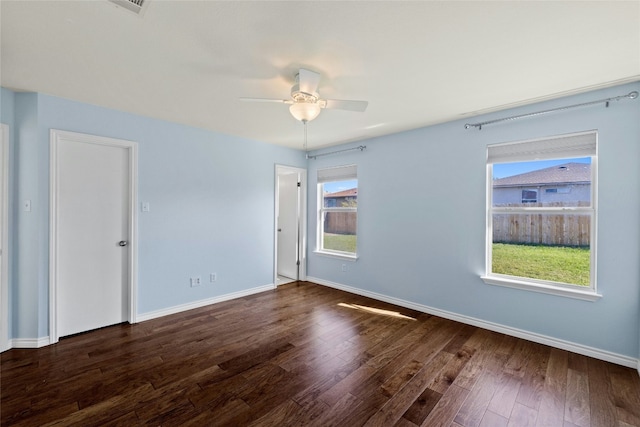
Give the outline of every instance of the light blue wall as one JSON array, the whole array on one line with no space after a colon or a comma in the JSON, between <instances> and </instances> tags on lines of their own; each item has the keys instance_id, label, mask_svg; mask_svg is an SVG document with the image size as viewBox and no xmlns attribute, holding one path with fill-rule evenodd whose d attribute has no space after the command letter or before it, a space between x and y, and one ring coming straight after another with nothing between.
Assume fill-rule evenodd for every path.
<instances>
[{"instance_id":1,"label":"light blue wall","mask_svg":"<svg viewBox=\"0 0 640 427\"><path fill-rule=\"evenodd\" d=\"M303 152L94 106L41 94L11 92L3 89L3 105L5 96L15 96L15 139L17 147L12 173L16 178L14 203L27 199L32 200L32 212L19 210L9 232L17 243L13 254L12 301L12 338L35 338L48 336L49 152L49 130L58 129L136 141L139 145L139 201L150 203L150 213L139 213L139 306L139 314L227 294L273 283L274 207L275 163L303 167L306 163ZM201 276L205 281L201 287L191 288L188 281L190 276ZM218 273L216 285L205 283L211 272Z\"/></svg>"},{"instance_id":2,"label":"light blue wall","mask_svg":"<svg viewBox=\"0 0 640 427\"><path fill-rule=\"evenodd\" d=\"M609 108L594 106L467 130L463 124L617 96L640 88L640 83L598 91L539 104L358 142L368 147L364 152L356 151L309 161L309 245L312 250L316 243L316 180L318 168L349 164L358 165L358 261L350 262L310 253L308 260L309 276L510 327L635 358L639 356L640 292L640 166L640 100L614 102ZM486 145L596 129L599 136L599 196L597 286L603 298L596 303L488 285L480 279L485 263ZM342 263L347 265L347 272L341 272Z\"/></svg>"},{"instance_id":3,"label":"light blue wall","mask_svg":"<svg viewBox=\"0 0 640 427\"><path fill-rule=\"evenodd\" d=\"M48 336L48 275L49 129L53 128L137 141L139 145L139 202L150 202L151 212L139 214L139 314L269 284L273 280L274 164L309 168L309 237L308 275L451 312L631 357L640 356L640 191L640 143L640 101L622 101L607 108L596 106L469 130L459 121L363 141L368 149L308 161L297 151L40 94L14 93L3 88L0 118L12 128L10 240L14 251L11 267L12 338L34 338ZM593 129L599 132L598 290L605 297L594 303L487 285L478 278L484 268L485 226L485 145ZM347 262L347 272L341 272L343 261L315 255L316 168L357 163L359 187L358 262ZM636 83L466 120L477 121L587 101L640 90ZM206 278L210 272L218 273L218 284L189 288L188 278L196 274ZM24 199L32 199L32 213L22 212L19 205Z\"/></svg>"}]
</instances>

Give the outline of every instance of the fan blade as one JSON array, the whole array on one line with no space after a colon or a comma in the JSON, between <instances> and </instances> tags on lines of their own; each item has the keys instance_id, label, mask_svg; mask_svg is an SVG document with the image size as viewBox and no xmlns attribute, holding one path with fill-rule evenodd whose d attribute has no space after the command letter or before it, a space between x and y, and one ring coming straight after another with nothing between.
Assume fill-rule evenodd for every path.
<instances>
[{"instance_id":1,"label":"fan blade","mask_svg":"<svg viewBox=\"0 0 640 427\"><path fill-rule=\"evenodd\" d=\"M271 102L288 104L292 104L294 102L291 100L274 99L260 98L250 98L243 97L239 98L241 101L258 102Z\"/></svg>"},{"instance_id":2,"label":"fan blade","mask_svg":"<svg viewBox=\"0 0 640 427\"><path fill-rule=\"evenodd\" d=\"M360 112L364 112L368 105L368 101L344 100L336 100L328 99L324 101L324 108L331 109L337 109L353 111Z\"/></svg>"},{"instance_id":3,"label":"fan blade","mask_svg":"<svg viewBox=\"0 0 640 427\"><path fill-rule=\"evenodd\" d=\"M298 76L299 90L308 94L316 94L321 76L317 73L306 69L300 68Z\"/></svg>"}]
</instances>

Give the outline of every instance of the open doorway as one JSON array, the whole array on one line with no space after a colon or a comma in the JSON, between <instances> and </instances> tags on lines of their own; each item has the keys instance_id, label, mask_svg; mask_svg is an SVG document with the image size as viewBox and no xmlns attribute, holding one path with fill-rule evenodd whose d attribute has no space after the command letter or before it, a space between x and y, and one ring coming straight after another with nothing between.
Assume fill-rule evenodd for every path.
<instances>
[{"instance_id":1,"label":"open doorway","mask_svg":"<svg viewBox=\"0 0 640 427\"><path fill-rule=\"evenodd\" d=\"M275 218L275 245L274 282L276 286L299 280L306 280L306 170L287 166L276 165Z\"/></svg>"}]
</instances>

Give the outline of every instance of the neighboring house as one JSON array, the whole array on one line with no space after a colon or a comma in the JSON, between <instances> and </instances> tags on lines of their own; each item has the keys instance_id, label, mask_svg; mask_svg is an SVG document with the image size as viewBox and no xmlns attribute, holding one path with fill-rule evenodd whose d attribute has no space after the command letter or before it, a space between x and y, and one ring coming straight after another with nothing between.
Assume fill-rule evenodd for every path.
<instances>
[{"instance_id":1,"label":"neighboring house","mask_svg":"<svg viewBox=\"0 0 640 427\"><path fill-rule=\"evenodd\" d=\"M357 227L356 222L356 216L350 212L330 212L325 215L324 231L327 233L340 234L355 235ZM331 193L324 193L324 199L325 207L357 207L357 188L353 188L347 190Z\"/></svg>"},{"instance_id":2,"label":"neighboring house","mask_svg":"<svg viewBox=\"0 0 640 427\"><path fill-rule=\"evenodd\" d=\"M501 205L531 203L547 204L560 203L564 205L590 201L591 187L591 165L583 163L567 163L551 167L499 179L493 180L493 199L495 205Z\"/></svg>"},{"instance_id":3,"label":"neighboring house","mask_svg":"<svg viewBox=\"0 0 640 427\"><path fill-rule=\"evenodd\" d=\"M352 189L345 190L338 192L332 193L328 193L324 195L325 207L352 207L357 205L357 187Z\"/></svg>"}]
</instances>

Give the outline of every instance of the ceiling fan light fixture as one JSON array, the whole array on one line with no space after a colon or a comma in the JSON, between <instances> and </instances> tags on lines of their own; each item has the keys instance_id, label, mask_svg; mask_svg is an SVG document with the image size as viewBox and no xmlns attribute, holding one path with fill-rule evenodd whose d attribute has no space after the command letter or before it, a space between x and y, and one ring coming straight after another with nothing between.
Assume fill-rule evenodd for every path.
<instances>
[{"instance_id":1,"label":"ceiling fan light fixture","mask_svg":"<svg viewBox=\"0 0 640 427\"><path fill-rule=\"evenodd\" d=\"M294 118L298 120L303 122L307 122L312 120L316 118L319 114L321 110L321 106L317 103L301 102L296 102L290 106L290 112Z\"/></svg>"}]
</instances>

